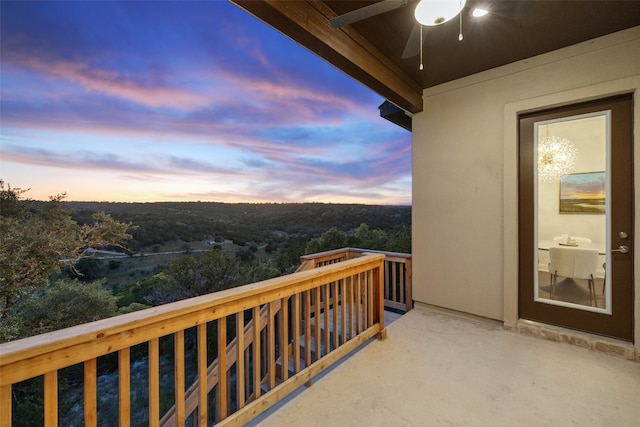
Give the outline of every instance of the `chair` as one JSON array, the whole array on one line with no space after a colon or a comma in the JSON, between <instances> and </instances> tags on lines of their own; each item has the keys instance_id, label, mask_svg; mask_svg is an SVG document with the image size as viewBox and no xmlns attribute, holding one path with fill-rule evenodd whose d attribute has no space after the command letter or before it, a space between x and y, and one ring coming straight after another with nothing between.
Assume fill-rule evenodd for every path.
<instances>
[{"instance_id":1,"label":"chair","mask_svg":"<svg viewBox=\"0 0 640 427\"><path fill-rule=\"evenodd\" d=\"M557 276L575 279L583 279L588 281L588 285L590 297L590 304L597 306L594 280L598 266L599 252L595 249L572 248L566 247L549 247L549 253L550 293L552 300L554 297L554 286L557 282Z\"/></svg>"}]
</instances>

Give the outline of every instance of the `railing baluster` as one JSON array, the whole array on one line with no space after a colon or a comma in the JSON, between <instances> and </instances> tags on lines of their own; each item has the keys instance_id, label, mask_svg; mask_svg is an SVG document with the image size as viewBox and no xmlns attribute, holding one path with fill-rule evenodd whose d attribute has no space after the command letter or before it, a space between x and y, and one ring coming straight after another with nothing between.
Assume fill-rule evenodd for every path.
<instances>
[{"instance_id":1,"label":"railing baluster","mask_svg":"<svg viewBox=\"0 0 640 427\"><path fill-rule=\"evenodd\" d=\"M330 349L331 341L330 334L331 330L330 325L330 284L323 285L324 293L324 347L325 355L330 353Z\"/></svg>"},{"instance_id":2,"label":"railing baluster","mask_svg":"<svg viewBox=\"0 0 640 427\"><path fill-rule=\"evenodd\" d=\"M200 427L206 427L208 424L208 389L207 380L208 376L207 369L208 365L207 354L207 323L202 323L198 325L197 334L198 360L198 415Z\"/></svg>"},{"instance_id":3,"label":"railing baluster","mask_svg":"<svg viewBox=\"0 0 640 427\"><path fill-rule=\"evenodd\" d=\"M268 337L267 339L268 353L267 357L268 361L268 378L269 390L273 390L275 386L276 375L275 352L276 347L275 330L275 313L274 302L270 302L268 306Z\"/></svg>"},{"instance_id":4,"label":"railing baluster","mask_svg":"<svg viewBox=\"0 0 640 427\"><path fill-rule=\"evenodd\" d=\"M285 381L288 379L289 371L289 301L286 297L281 299L280 320L280 327L281 331L280 344L280 355L282 366L282 380Z\"/></svg>"},{"instance_id":5,"label":"railing baluster","mask_svg":"<svg viewBox=\"0 0 640 427\"><path fill-rule=\"evenodd\" d=\"M160 411L159 406L159 353L160 355L159 346L159 338L155 338L149 341L149 362L148 360L149 368L149 423L150 427L159 427L159 415Z\"/></svg>"},{"instance_id":6,"label":"railing baluster","mask_svg":"<svg viewBox=\"0 0 640 427\"><path fill-rule=\"evenodd\" d=\"M7 385L0 387L0 413L2 413L2 416L0 416L0 427L10 427L12 423L12 385Z\"/></svg>"},{"instance_id":7,"label":"railing baluster","mask_svg":"<svg viewBox=\"0 0 640 427\"><path fill-rule=\"evenodd\" d=\"M390 299L390 288L392 281L391 283L390 276L390 267L392 263L388 261L384 261L385 268L384 273L384 298L388 300Z\"/></svg>"},{"instance_id":8,"label":"railing baluster","mask_svg":"<svg viewBox=\"0 0 640 427\"><path fill-rule=\"evenodd\" d=\"M304 296L304 315L305 337L305 368L311 364L311 308L310 297L311 299L310 291L305 291Z\"/></svg>"},{"instance_id":9,"label":"railing baluster","mask_svg":"<svg viewBox=\"0 0 640 427\"><path fill-rule=\"evenodd\" d=\"M84 427L93 427L97 426L97 359L93 358L84 362Z\"/></svg>"},{"instance_id":10,"label":"railing baluster","mask_svg":"<svg viewBox=\"0 0 640 427\"><path fill-rule=\"evenodd\" d=\"M377 302L377 304L374 322L378 322L381 328L378 334L378 339L384 339L386 336L386 330L384 327L384 302L382 286L382 277L383 271L378 267L373 270L372 275L372 285L375 295L375 299Z\"/></svg>"},{"instance_id":11,"label":"railing baluster","mask_svg":"<svg viewBox=\"0 0 640 427\"><path fill-rule=\"evenodd\" d=\"M347 330L346 332L347 325L346 321L347 315L347 290L346 292L347 286L348 278L346 278L341 281L341 296L340 294L341 302L341 329L340 327L341 344L345 344L347 337Z\"/></svg>"},{"instance_id":12,"label":"railing baluster","mask_svg":"<svg viewBox=\"0 0 640 427\"><path fill-rule=\"evenodd\" d=\"M369 307L368 302L368 296L367 289L369 281L369 276L368 271L362 274L363 277L362 282L360 287L361 289L362 313L362 332L369 326L368 307Z\"/></svg>"},{"instance_id":13,"label":"railing baluster","mask_svg":"<svg viewBox=\"0 0 640 427\"><path fill-rule=\"evenodd\" d=\"M118 384L119 394L118 392L119 400L119 426L126 427L130 426L131 407L130 406L130 348L128 347L118 351Z\"/></svg>"},{"instance_id":14,"label":"railing baluster","mask_svg":"<svg viewBox=\"0 0 640 427\"><path fill-rule=\"evenodd\" d=\"M261 362L260 358L261 350L260 341L261 329L260 310L260 306L258 305L253 308L253 320L254 324L253 345L253 379L255 400L261 396Z\"/></svg>"},{"instance_id":15,"label":"railing baluster","mask_svg":"<svg viewBox=\"0 0 640 427\"><path fill-rule=\"evenodd\" d=\"M174 345L175 363L174 367L175 377L175 393L175 405L176 419L178 427L184 427L185 417L185 366L184 343L184 330L179 330L174 335Z\"/></svg>"},{"instance_id":16,"label":"railing baluster","mask_svg":"<svg viewBox=\"0 0 640 427\"><path fill-rule=\"evenodd\" d=\"M332 283L333 289L333 297L332 301L333 315L333 348L336 349L339 345L338 341L339 321L339 312L340 308L339 303L339 285L340 281L335 281Z\"/></svg>"},{"instance_id":17,"label":"railing baluster","mask_svg":"<svg viewBox=\"0 0 640 427\"><path fill-rule=\"evenodd\" d=\"M373 279L373 275L369 272L367 272L369 279L367 283L367 289L368 311L368 320L367 327L371 327L374 323L373 317L374 305Z\"/></svg>"},{"instance_id":18,"label":"railing baluster","mask_svg":"<svg viewBox=\"0 0 640 427\"><path fill-rule=\"evenodd\" d=\"M226 317L223 317L217 320L218 338L218 376L217 397L216 401L218 406L217 417L218 421L223 420L228 416L228 394L227 371L227 361L226 359L227 353L226 349L227 345L227 328Z\"/></svg>"},{"instance_id":19,"label":"railing baluster","mask_svg":"<svg viewBox=\"0 0 640 427\"><path fill-rule=\"evenodd\" d=\"M348 329L349 341L354 337L354 328L355 324L354 319L355 312L354 311L354 296L353 287L355 283L355 276L348 277L347 295L349 316L348 321Z\"/></svg>"},{"instance_id":20,"label":"railing baluster","mask_svg":"<svg viewBox=\"0 0 640 427\"><path fill-rule=\"evenodd\" d=\"M355 292L355 298L356 320L355 318L356 324L356 334L361 333L362 329L362 323L361 319L362 315L362 305L361 292L363 276L361 273L356 275L356 279L354 284Z\"/></svg>"},{"instance_id":21,"label":"railing baluster","mask_svg":"<svg viewBox=\"0 0 640 427\"><path fill-rule=\"evenodd\" d=\"M314 288L315 301L314 320L314 328L315 332L314 334L315 358L315 362L321 358L321 308L322 306L321 301L320 286Z\"/></svg>"},{"instance_id":22,"label":"railing baluster","mask_svg":"<svg viewBox=\"0 0 640 427\"><path fill-rule=\"evenodd\" d=\"M44 374L44 427L58 427L58 371L51 371Z\"/></svg>"},{"instance_id":23,"label":"railing baluster","mask_svg":"<svg viewBox=\"0 0 640 427\"><path fill-rule=\"evenodd\" d=\"M236 372L237 408L240 409L244 407L246 399L245 390L245 355L244 310L236 314L236 331L237 343L236 347L237 351L236 360Z\"/></svg>"},{"instance_id":24,"label":"railing baluster","mask_svg":"<svg viewBox=\"0 0 640 427\"><path fill-rule=\"evenodd\" d=\"M369 277L368 272L364 272L362 275L361 291L362 309L362 322L361 324L363 332L368 326L368 309L367 290L367 286L369 282Z\"/></svg>"},{"instance_id":25,"label":"railing baluster","mask_svg":"<svg viewBox=\"0 0 640 427\"><path fill-rule=\"evenodd\" d=\"M301 359L300 350L301 325L300 324L301 320L300 305L300 293L296 293L293 297L293 312L292 321L294 322L293 327L293 350L294 374L300 373L300 363Z\"/></svg>"},{"instance_id":26,"label":"railing baluster","mask_svg":"<svg viewBox=\"0 0 640 427\"><path fill-rule=\"evenodd\" d=\"M406 283L405 276L406 264L396 263L398 264L399 274L399 285L400 283L399 291L400 295L399 298L399 302L405 304L406 302L405 295Z\"/></svg>"},{"instance_id":27,"label":"railing baluster","mask_svg":"<svg viewBox=\"0 0 640 427\"><path fill-rule=\"evenodd\" d=\"M395 262L391 262L391 275L392 291L391 300L395 302L398 302L397 293L397 284L398 286L397 277L397 263Z\"/></svg>"}]
</instances>

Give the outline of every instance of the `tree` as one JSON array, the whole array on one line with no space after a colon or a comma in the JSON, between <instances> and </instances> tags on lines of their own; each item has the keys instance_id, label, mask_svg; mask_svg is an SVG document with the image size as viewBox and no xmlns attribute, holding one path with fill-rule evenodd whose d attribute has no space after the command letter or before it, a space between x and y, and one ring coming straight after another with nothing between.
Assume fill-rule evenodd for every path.
<instances>
[{"instance_id":1,"label":"tree","mask_svg":"<svg viewBox=\"0 0 640 427\"><path fill-rule=\"evenodd\" d=\"M147 294L143 296L144 302L154 305L160 305L217 291L237 286L242 284L242 276L240 270L240 263L238 259L228 256L225 252L218 250L211 250L197 255L186 255L171 261L164 275L156 275L154 285Z\"/></svg>"},{"instance_id":2,"label":"tree","mask_svg":"<svg viewBox=\"0 0 640 427\"><path fill-rule=\"evenodd\" d=\"M305 251L306 245L303 243L299 242L289 244L277 253L275 259L276 268L283 274L293 273L300 265L300 257L306 253Z\"/></svg>"},{"instance_id":3,"label":"tree","mask_svg":"<svg viewBox=\"0 0 640 427\"><path fill-rule=\"evenodd\" d=\"M326 231L318 238L313 239L307 244L306 249L307 254L317 253L331 250L343 248L347 246L347 236L345 232L341 231L336 227L332 227Z\"/></svg>"},{"instance_id":4,"label":"tree","mask_svg":"<svg viewBox=\"0 0 640 427\"><path fill-rule=\"evenodd\" d=\"M253 260L252 262L241 264L241 284L248 284L276 277L280 275L280 272L275 263L270 260L265 261Z\"/></svg>"},{"instance_id":5,"label":"tree","mask_svg":"<svg viewBox=\"0 0 640 427\"><path fill-rule=\"evenodd\" d=\"M89 283L85 283L74 280L58 280L26 298L16 307L15 314L20 317L20 337L35 335L90 322L117 315L117 297L113 296L110 291L103 288L104 279Z\"/></svg>"},{"instance_id":6,"label":"tree","mask_svg":"<svg viewBox=\"0 0 640 427\"><path fill-rule=\"evenodd\" d=\"M402 253L411 253L412 248L411 237L411 227L404 224L400 224L395 226L392 230L388 232L389 238L387 245L389 251L397 252Z\"/></svg>"},{"instance_id":7,"label":"tree","mask_svg":"<svg viewBox=\"0 0 640 427\"><path fill-rule=\"evenodd\" d=\"M371 230L369 226L365 223L362 223L354 232L353 236L354 244L359 248L379 250L389 250L387 245L388 237L386 232L379 229Z\"/></svg>"},{"instance_id":8,"label":"tree","mask_svg":"<svg viewBox=\"0 0 640 427\"><path fill-rule=\"evenodd\" d=\"M46 286L48 277L54 273L59 273L61 265L68 265L72 267L81 259L87 257L91 248L120 247L132 236L126 232L132 227L130 223L122 223L115 220L105 213L99 212L92 215L92 223L80 225L71 218L72 211L64 208L65 193L50 197L48 202L39 202L21 198L28 189L13 188L0 179L0 319L6 318L20 299L34 289L40 289Z\"/></svg>"},{"instance_id":9,"label":"tree","mask_svg":"<svg viewBox=\"0 0 640 427\"><path fill-rule=\"evenodd\" d=\"M255 259L255 253L248 248L244 248L239 250L236 252L236 257L243 262L249 262Z\"/></svg>"},{"instance_id":10,"label":"tree","mask_svg":"<svg viewBox=\"0 0 640 427\"><path fill-rule=\"evenodd\" d=\"M81 260L80 258L74 267L69 269L69 276L73 279L77 279L84 282L88 282L96 280L103 276L102 269L102 260L94 258L82 258Z\"/></svg>"},{"instance_id":11,"label":"tree","mask_svg":"<svg viewBox=\"0 0 640 427\"><path fill-rule=\"evenodd\" d=\"M359 227L347 233L341 231L334 227L321 234L321 236L313 239L308 242L305 253L309 254L347 247L356 247L360 248L396 252L407 253L411 252L411 228L403 223L396 226L388 232L380 229L371 229L368 224L362 223Z\"/></svg>"}]
</instances>

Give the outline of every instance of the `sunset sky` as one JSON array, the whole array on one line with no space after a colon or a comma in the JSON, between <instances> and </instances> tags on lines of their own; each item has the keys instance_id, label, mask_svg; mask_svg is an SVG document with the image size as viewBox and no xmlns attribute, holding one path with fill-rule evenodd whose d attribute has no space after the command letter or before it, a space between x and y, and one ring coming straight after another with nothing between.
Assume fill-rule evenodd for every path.
<instances>
[{"instance_id":1,"label":"sunset sky","mask_svg":"<svg viewBox=\"0 0 640 427\"><path fill-rule=\"evenodd\" d=\"M606 176L604 172L597 172L593 173L582 173L567 175L562 177L560 190L562 199L604 199L606 195Z\"/></svg>"},{"instance_id":2,"label":"sunset sky","mask_svg":"<svg viewBox=\"0 0 640 427\"><path fill-rule=\"evenodd\" d=\"M379 117L378 107L385 99L227 1L38 2L34 1L0 1L1 30L0 178L13 187L32 189L24 196L39 200L66 191L68 200L121 201L325 202L338 203L411 204L411 134Z\"/></svg>"}]
</instances>

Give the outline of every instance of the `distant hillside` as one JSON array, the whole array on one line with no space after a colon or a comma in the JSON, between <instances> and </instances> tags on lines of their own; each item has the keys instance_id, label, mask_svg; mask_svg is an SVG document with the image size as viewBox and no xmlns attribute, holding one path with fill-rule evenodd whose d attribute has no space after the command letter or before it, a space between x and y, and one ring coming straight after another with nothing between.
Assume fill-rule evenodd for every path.
<instances>
[{"instance_id":1,"label":"distant hillside","mask_svg":"<svg viewBox=\"0 0 640 427\"><path fill-rule=\"evenodd\" d=\"M110 214L118 220L132 223L139 227L133 232L134 238L130 246L134 250L171 241L232 240L240 245L246 242L266 243L291 242L304 242L318 236L332 227L336 227L343 231L350 231L365 222L372 229L390 230L399 225L411 226L411 206L307 203L295 204L269 204L193 202L130 203L66 202L68 207L74 211L74 219L81 223L88 222L92 213L102 211Z\"/></svg>"}]
</instances>

